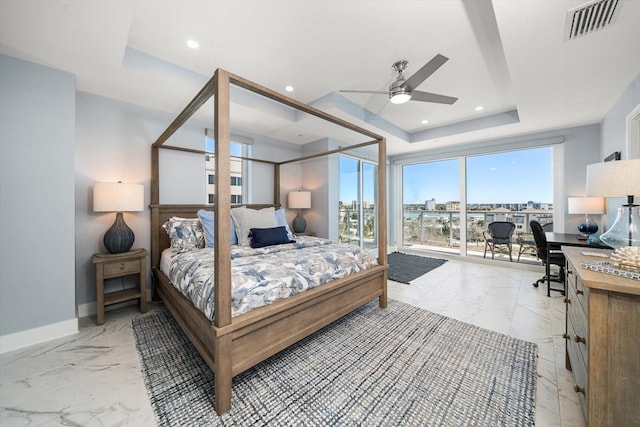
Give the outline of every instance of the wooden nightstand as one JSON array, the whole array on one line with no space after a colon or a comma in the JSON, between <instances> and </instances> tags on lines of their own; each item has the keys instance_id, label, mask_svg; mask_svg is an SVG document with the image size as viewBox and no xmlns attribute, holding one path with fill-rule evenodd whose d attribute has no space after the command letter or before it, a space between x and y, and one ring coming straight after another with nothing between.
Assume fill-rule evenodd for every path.
<instances>
[{"instance_id":1,"label":"wooden nightstand","mask_svg":"<svg viewBox=\"0 0 640 427\"><path fill-rule=\"evenodd\" d=\"M307 232L298 233L294 233L295 235L302 236L308 236L315 237L316 235L316 233L315 232L305 231Z\"/></svg>"},{"instance_id":2,"label":"wooden nightstand","mask_svg":"<svg viewBox=\"0 0 640 427\"><path fill-rule=\"evenodd\" d=\"M94 254L93 261L96 267L97 311L97 324L101 326L104 322L104 306L134 299L139 299L140 312L145 313L147 309L146 302L146 279L147 275L146 266L146 258L148 251L144 249L135 249L128 252L119 254ZM139 286L135 288L112 292L104 294L104 280L112 278L121 277L134 274L139 274Z\"/></svg>"}]
</instances>

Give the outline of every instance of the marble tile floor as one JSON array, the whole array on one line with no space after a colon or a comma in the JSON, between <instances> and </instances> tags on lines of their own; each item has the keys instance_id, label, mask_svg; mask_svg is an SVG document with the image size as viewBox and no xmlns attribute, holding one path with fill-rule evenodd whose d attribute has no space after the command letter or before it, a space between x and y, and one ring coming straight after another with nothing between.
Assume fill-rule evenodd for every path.
<instances>
[{"instance_id":1,"label":"marble tile floor","mask_svg":"<svg viewBox=\"0 0 640 427\"><path fill-rule=\"evenodd\" d=\"M80 319L80 332L75 335L0 355L0 426L154 426L155 422L144 385L130 324L133 317L140 315L135 304L106 312L104 326L96 326L94 317ZM544 288L532 288L531 283L542 275L542 271L528 271L497 263L483 264L453 260L406 285L389 281L389 297L492 330L537 343L539 352L535 418L537 426L586 426L574 391L571 373L564 368L564 306L561 294L555 291L549 299ZM150 311L158 309L159 305L150 303Z\"/></svg>"}]
</instances>

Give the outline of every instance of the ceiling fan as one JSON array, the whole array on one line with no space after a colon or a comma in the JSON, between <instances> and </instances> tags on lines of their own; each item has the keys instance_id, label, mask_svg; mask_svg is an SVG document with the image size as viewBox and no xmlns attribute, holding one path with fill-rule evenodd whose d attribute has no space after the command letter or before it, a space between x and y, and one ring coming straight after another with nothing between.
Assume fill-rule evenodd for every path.
<instances>
[{"instance_id":1,"label":"ceiling fan","mask_svg":"<svg viewBox=\"0 0 640 427\"><path fill-rule=\"evenodd\" d=\"M340 90L340 92L351 93L360 93L383 94L388 95L390 101L395 104L400 104L408 102L410 100L446 104L450 105L456 102L458 98L420 91L414 90L443 65L450 58L438 54L410 77L406 80L403 74L408 64L407 60L400 60L394 63L392 69L399 74L389 87L387 92L380 91L360 90Z\"/></svg>"}]
</instances>

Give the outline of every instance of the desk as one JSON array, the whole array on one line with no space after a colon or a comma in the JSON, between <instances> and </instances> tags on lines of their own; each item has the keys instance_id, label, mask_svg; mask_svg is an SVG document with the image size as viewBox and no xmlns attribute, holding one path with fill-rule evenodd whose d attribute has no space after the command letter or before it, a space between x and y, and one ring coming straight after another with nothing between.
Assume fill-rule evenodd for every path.
<instances>
[{"instance_id":1,"label":"desk","mask_svg":"<svg viewBox=\"0 0 640 427\"><path fill-rule=\"evenodd\" d=\"M591 244L587 243L587 240L581 240L577 238L582 237L580 234L570 234L550 232L545 232L547 243L549 247L554 246L576 246L596 248L603 249L611 249L610 247L602 243L596 244Z\"/></svg>"},{"instance_id":2,"label":"desk","mask_svg":"<svg viewBox=\"0 0 640 427\"><path fill-rule=\"evenodd\" d=\"M549 259L551 251L559 251L562 246L572 246L599 249L611 249L610 247L602 243L592 244L587 243L587 240L579 239L580 234L570 234L551 232L545 232L547 243L547 249L546 272L547 276L550 274L549 265L550 267ZM562 292L563 296L565 293L565 286L561 289L553 288L551 287L549 278L547 278L547 296L550 296L550 290ZM561 272L563 272L564 268L561 268Z\"/></svg>"},{"instance_id":3,"label":"desk","mask_svg":"<svg viewBox=\"0 0 640 427\"><path fill-rule=\"evenodd\" d=\"M566 330L564 336L566 343L566 367L573 371L576 392L589 426L639 426L640 415L640 342L636 325L640 325L640 281L621 277L581 268L582 262L603 260L601 258L582 255L580 247L563 247L567 264ZM593 250L609 255L611 251Z\"/></svg>"}]
</instances>

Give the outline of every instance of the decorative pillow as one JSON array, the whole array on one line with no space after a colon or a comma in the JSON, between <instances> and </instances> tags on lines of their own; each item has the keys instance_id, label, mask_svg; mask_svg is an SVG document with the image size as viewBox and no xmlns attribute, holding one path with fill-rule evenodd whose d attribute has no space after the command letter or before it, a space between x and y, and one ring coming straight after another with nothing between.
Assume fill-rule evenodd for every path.
<instances>
[{"instance_id":1,"label":"decorative pillow","mask_svg":"<svg viewBox=\"0 0 640 427\"><path fill-rule=\"evenodd\" d=\"M198 218L188 218L172 217L161 226L168 233L171 243L171 250L174 252L184 252L206 247L205 244L204 230L200 221Z\"/></svg>"},{"instance_id":2,"label":"decorative pillow","mask_svg":"<svg viewBox=\"0 0 640 427\"><path fill-rule=\"evenodd\" d=\"M296 242L293 240L289 239L285 226L277 226L279 227L267 228L250 228L251 238L251 248L259 248L268 246Z\"/></svg>"},{"instance_id":3,"label":"decorative pillow","mask_svg":"<svg viewBox=\"0 0 640 427\"><path fill-rule=\"evenodd\" d=\"M200 209L197 213L200 220L204 229L206 247L214 247L215 241L215 212ZM237 245L238 241L237 238L236 231L233 219L231 217L230 221L231 231L231 245Z\"/></svg>"},{"instance_id":4,"label":"decorative pillow","mask_svg":"<svg viewBox=\"0 0 640 427\"><path fill-rule=\"evenodd\" d=\"M236 232L238 239L238 244L241 246L250 246L251 242L250 233L251 228L270 228L278 226L275 216L275 209L272 207L256 210L244 207L240 207L231 209L231 214L236 226Z\"/></svg>"},{"instance_id":5,"label":"decorative pillow","mask_svg":"<svg viewBox=\"0 0 640 427\"><path fill-rule=\"evenodd\" d=\"M279 226L284 226L287 232L287 234L290 240L292 240L294 236L289 227L287 221L284 208L282 208L275 211L276 220L278 225Z\"/></svg>"}]
</instances>

